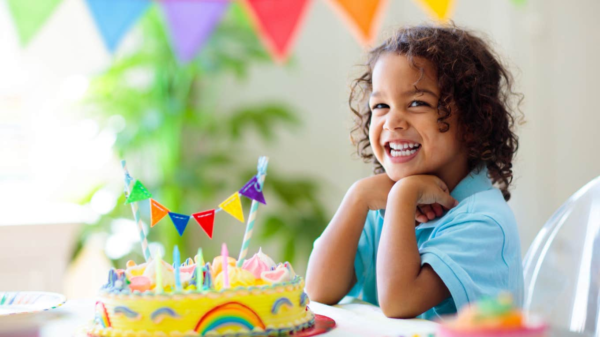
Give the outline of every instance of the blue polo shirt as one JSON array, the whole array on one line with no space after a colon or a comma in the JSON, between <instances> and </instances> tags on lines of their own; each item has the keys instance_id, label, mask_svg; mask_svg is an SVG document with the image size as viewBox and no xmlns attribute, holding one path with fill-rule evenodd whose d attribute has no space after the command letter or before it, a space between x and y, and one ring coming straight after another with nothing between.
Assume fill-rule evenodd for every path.
<instances>
[{"instance_id":1,"label":"blue polo shirt","mask_svg":"<svg viewBox=\"0 0 600 337\"><path fill-rule=\"evenodd\" d=\"M451 194L460 203L441 217L414 227L421 259L421 265L429 264L444 282L451 294L449 298L417 317L427 319L434 319L440 316L454 313L467 303L475 301L484 296L495 296L502 292L511 292L516 305L522 306L524 285L521 261L520 242L515 218L500 190L494 187L487 175L487 168L473 171L458 184ZM376 266L377 253L384 221L384 210L369 212L359 243L354 265L357 282L348 294L378 305Z\"/></svg>"}]
</instances>

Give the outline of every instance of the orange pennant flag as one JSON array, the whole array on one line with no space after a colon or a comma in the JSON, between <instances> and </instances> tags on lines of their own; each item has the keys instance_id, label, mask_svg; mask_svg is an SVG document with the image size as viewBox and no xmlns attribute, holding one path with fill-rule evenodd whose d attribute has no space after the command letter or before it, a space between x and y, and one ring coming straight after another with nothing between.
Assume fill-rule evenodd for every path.
<instances>
[{"instance_id":1,"label":"orange pennant flag","mask_svg":"<svg viewBox=\"0 0 600 337\"><path fill-rule=\"evenodd\" d=\"M256 27L260 37L275 61L281 63L286 60L293 45L298 35L299 30L306 15L309 5L312 0L245 0L244 3L246 8Z\"/></svg>"},{"instance_id":2,"label":"orange pennant flag","mask_svg":"<svg viewBox=\"0 0 600 337\"><path fill-rule=\"evenodd\" d=\"M153 199L150 199L151 211L151 227L152 227L168 214L171 211Z\"/></svg>"},{"instance_id":3,"label":"orange pennant flag","mask_svg":"<svg viewBox=\"0 0 600 337\"><path fill-rule=\"evenodd\" d=\"M377 31L380 26L383 17L384 9L387 4L387 0L329 0L330 3L351 29L356 38L363 47L371 46L374 43L377 36Z\"/></svg>"},{"instance_id":4,"label":"orange pennant flag","mask_svg":"<svg viewBox=\"0 0 600 337\"><path fill-rule=\"evenodd\" d=\"M431 17L439 22L445 22L449 20L452 15L454 7L455 0L416 0L416 2L420 4Z\"/></svg>"},{"instance_id":5,"label":"orange pennant flag","mask_svg":"<svg viewBox=\"0 0 600 337\"><path fill-rule=\"evenodd\" d=\"M239 193L236 192L228 198L219 205L223 210L240 221L245 222Z\"/></svg>"}]
</instances>

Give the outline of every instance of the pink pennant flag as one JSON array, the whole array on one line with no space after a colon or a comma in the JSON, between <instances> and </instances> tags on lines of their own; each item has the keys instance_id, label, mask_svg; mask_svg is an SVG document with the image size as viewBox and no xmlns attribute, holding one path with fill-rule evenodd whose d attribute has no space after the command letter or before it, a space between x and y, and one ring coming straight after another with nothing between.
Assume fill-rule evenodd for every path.
<instances>
[{"instance_id":1,"label":"pink pennant flag","mask_svg":"<svg viewBox=\"0 0 600 337\"><path fill-rule=\"evenodd\" d=\"M171 43L180 62L186 63L194 59L194 58L206 42L221 19L230 3L230 0L164 0L160 2L169 28Z\"/></svg>"},{"instance_id":2,"label":"pink pennant flag","mask_svg":"<svg viewBox=\"0 0 600 337\"><path fill-rule=\"evenodd\" d=\"M257 28L259 35L274 59L280 63L285 61L297 37L309 7L311 0L244 0L246 7Z\"/></svg>"}]
</instances>

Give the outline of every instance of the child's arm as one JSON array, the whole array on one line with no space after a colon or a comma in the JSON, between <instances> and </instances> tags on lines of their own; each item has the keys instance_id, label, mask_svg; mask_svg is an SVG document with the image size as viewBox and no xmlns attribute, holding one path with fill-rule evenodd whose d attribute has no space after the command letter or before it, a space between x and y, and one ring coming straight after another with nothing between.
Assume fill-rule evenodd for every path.
<instances>
[{"instance_id":1,"label":"child's arm","mask_svg":"<svg viewBox=\"0 0 600 337\"><path fill-rule=\"evenodd\" d=\"M358 244L366 219L369 209L385 209L388 195L394 183L386 174L380 174L375 176L363 179L357 182L349 189L335 215L321 236L314 248L309 260L306 281L306 290L311 300L327 304L333 304L339 302L349 291L356 281L356 277L354 269L354 262Z\"/></svg>"},{"instance_id":2,"label":"child's arm","mask_svg":"<svg viewBox=\"0 0 600 337\"><path fill-rule=\"evenodd\" d=\"M451 197L444 182L435 176L424 175L406 177L393 186L388 197L385 218L378 250L377 269L377 283L379 303L385 316L403 318L414 317L424 312L438 304L451 294L441 279L429 265L422 266L415 233L414 217L417 204L431 204L436 202L449 209L454 207L457 203L455 199Z\"/></svg>"}]
</instances>

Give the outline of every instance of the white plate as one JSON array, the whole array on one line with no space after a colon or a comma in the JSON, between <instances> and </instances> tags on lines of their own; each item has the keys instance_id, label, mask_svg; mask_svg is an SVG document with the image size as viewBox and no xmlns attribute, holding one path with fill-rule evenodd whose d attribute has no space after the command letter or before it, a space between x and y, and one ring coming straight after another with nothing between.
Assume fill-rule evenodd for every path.
<instances>
[{"instance_id":1,"label":"white plate","mask_svg":"<svg viewBox=\"0 0 600 337\"><path fill-rule=\"evenodd\" d=\"M45 292L24 291L22 292L0 292L0 332L13 331L21 330L25 327L33 328L39 325L48 316L44 312L58 307L62 305L66 302L65 296L57 293Z\"/></svg>"}]
</instances>

